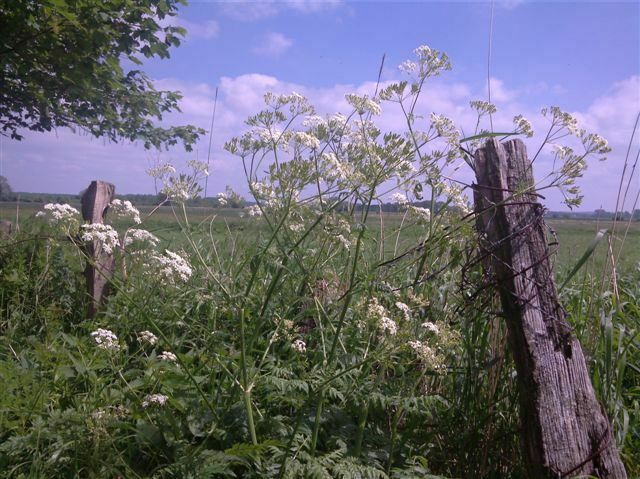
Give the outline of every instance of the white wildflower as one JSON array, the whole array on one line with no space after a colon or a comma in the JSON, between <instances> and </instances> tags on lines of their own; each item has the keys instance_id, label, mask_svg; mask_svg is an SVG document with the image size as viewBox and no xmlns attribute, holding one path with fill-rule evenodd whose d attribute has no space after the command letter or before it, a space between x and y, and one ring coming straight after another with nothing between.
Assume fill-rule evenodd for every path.
<instances>
[{"instance_id":1,"label":"white wildflower","mask_svg":"<svg viewBox=\"0 0 640 479\"><path fill-rule=\"evenodd\" d=\"M172 362L177 362L177 356L173 353L168 351L164 351L159 355L157 357L158 359L163 361Z\"/></svg>"},{"instance_id":2,"label":"white wildflower","mask_svg":"<svg viewBox=\"0 0 640 479\"><path fill-rule=\"evenodd\" d=\"M176 253L166 250L164 255L153 255L152 260L158 268L160 275L165 282L171 285L175 285L178 281L185 282L189 280L193 272L190 265L186 259Z\"/></svg>"},{"instance_id":3,"label":"white wildflower","mask_svg":"<svg viewBox=\"0 0 640 479\"><path fill-rule=\"evenodd\" d=\"M143 229L132 229L127 230L125 234L124 241L124 246L129 246L135 243L140 243L154 247L158 245L160 240L154 235L148 231Z\"/></svg>"},{"instance_id":4,"label":"white wildflower","mask_svg":"<svg viewBox=\"0 0 640 479\"><path fill-rule=\"evenodd\" d=\"M378 327L383 333L386 332L390 335L396 335L398 329L396 323L392 319L388 317L388 313L385 307L379 303L378 298L372 298L368 305L367 311L367 315L375 321L376 321Z\"/></svg>"},{"instance_id":5,"label":"white wildflower","mask_svg":"<svg viewBox=\"0 0 640 479\"><path fill-rule=\"evenodd\" d=\"M428 208L413 206L409 206L409 211L410 213L415 215L419 220L426 221L430 221L431 216L431 212Z\"/></svg>"},{"instance_id":6,"label":"white wildflower","mask_svg":"<svg viewBox=\"0 0 640 479\"><path fill-rule=\"evenodd\" d=\"M46 220L50 226L62 226L69 227L77 225L79 222L79 211L68 204L49 203L44 205L43 210L37 213L35 217L46 219Z\"/></svg>"},{"instance_id":7,"label":"white wildflower","mask_svg":"<svg viewBox=\"0 0 640 479\"><path fill-rule=\"evenodd\" d=\"M405 319L408 320L411 318L411 311L410 307L406 304L402 302L399 301L395 303L395 305L403 314Z\"/></svg>"},{"instance_id":8,"label":"white wildflower","mask_svg":"<svg viewBox=\"0 0 640 479\"><path fill-rule=\"evenodd\" d=\"M496 114L497 110L496 106L486 101L480 100L470 101L470 105L472 109L476 110L477 114L481 116L488 114Z\"/></svg>"},{"instance_id":9,"label":"white wildflower","mask_svg":"<svg viewBox=\"0 0 640 479\"><path fill-rule=\"evenodd\" d=\"M513 122L515 126L517 132L526 136L527 137L532 137L534 134L531 124L528 120L521 115L518 115L513 118Z\"/></svg>"},{"instance_id":10,"label":"white wildflower","mask_svg":"<svg viewBox=\"0 0 640 479\"><path fill-rule=\"evenodd\" d=\"M147 408L153 405L164 406L168 399L168 396L161 394L153 394L145 396L145 397L142 403L142 408Z\"/></svg>"},{"instance_id":11,"label":"white wildflower","mask_svg":"<svg viewBox=\"0 0 640 479\"><path fill-rule=\"evenodd\" d=\"M114 214L121 217L128 217L132 218L133 222L137 224L141 223L140 213L138 209L134 207L130 201L126 200L115 199L111 202L110 207Z\"/></svg>"},{"instance_id":12,"label":"white wildflower","mask_svg":"<svg viewBox=\"0 0 640 479\"><path fill-rule=\"evenodd\" d=\"M120 349L120 345L117 337L112 331L105 329L100 328L90 334L93 338L98 348L108 350L116 351Z\"/></svg>"},{"instance_id":13,"label":"white wildflower","mask_svg":"<svg viewBox=\"0 0 640 479\"><path fill-rule=\"evenodd\" d=\"M191 168L195 175L200 176L200 175L205 176L209 176L209 173L208 168L206 163L196 160L191 160L187 161L187 166Z\"/></svg>"},{"instance_id":14,"label":"white wildflower","mask_svg":"<svg viewBox=\"0 0 640 479\"><path fill-rule=\"evenodd\" d=\"M409 341L408 344L415 352L418 357L422 360L428 363L433 363L436 359L436 355L434 351L430 346L425 343L420 341L415 340L413 341Z\"/></svg>"},{"instance_id":15,"label":"white wildflower","mask_svg":"<svg viewBox=\"0 0 640 479\"><path fill-rule=\"evenodd\" d=\"M291 345L292 348L296 351L300 353L302 353L306 352L306 344L303 340L299 339L298 339L294 341L293 341Z\"/></svg>"},{"instance_id":16,"label":"white wildflower","mask_svg":"<svg viewBox=\"0 0 640 479\"><path fill-rule=\"evenodd\" d=\"M391 195L391 202L400 206L404 206L408 205L409 201L406 195L401 193L395 193Z\"/></svg>"},{"instance_id":17,"label":"white wildflower","mask_svg":"<svg viewBox=\"0 0 640 479\"><path fill-rule=\"evenodd\" d=\"M295 132L293 137L294 141L302 146L312 149L318 149L320 146L320 141L314 136L308 133L302 132Z\"/></svg>"},{"instance_id":18,"label":"white wildflower","mask_svg":"<svg viewBox=\"0 0 640 479\"><path fill-rule=\"evenodd\" d=\"M139 333L138 334L138 341L142 343L147 343L151 345L155 345L158 341L158 337L151 332L147 330L146 330Z\"/></svg>"},{"instance_id":19,"label":"white wildflower","mask_svg":"<svg viewBox=\"0 0 640 479\"><path fill-rule=\"evenodd\" d=\"M251 217L258 217L262 215L262 211L258 205L252 205L248 207L247 206L246 211L248 216Z\"/></svg>"},{"instance_id":20,"label":"white wildflower","mask_svg":"<svg viewBox=\"0 0 640 479\"><path fill-rule=\"evenodd\" d=\"M431 126L436 131L439 136L448 138L450 137L459 138L459 133L456 128L454 122L449 118L443 115L439 115L435 113L431 113L430 118Z\"/></svg>"},{"instance_id":21,"label":"white wildflower","mask_svg":"<svg viewBox=\"0 0 640 479\"><path fill-rule=\"evenodd\" d=\"M336 236L336 238L342 245L345 249L349 250L351 246L351 243L344 235L340 234Z\"/></svg>"},{"instance_id":22,"label":"white wildflower","mask_svg":"<svg viewBox=\"0 0 640 479\"><path fill-rule=\"evenodd\" d=\"M383 332L387 332L392 336L396 335L398 328L396 323L389 317L384 316L380 318L378 325L379 329Z\"/></svg>"},{"instance_id":23,"label":"white wildflower","mask_svg":"<svg viewBox=\"0 0 640 479\"><path fill-rule=\"evenodd\" d=\"M381 111L380 105L374 100L365 95L361 96L354 94L346 94L345 97L348 103L360 114L370 113L373 115L380 115Z\"/></svg>"},{"instance_id":24,"label":"white wildflower","mask_svg":"<svg viewBox=\"0 0 640 479\"><path fill-rule=\"evenodd\" d=\"M108 254L112 254L114 250L119 246L119 237L117 231L110 226L99 223L93 223L91 224L85 224L81 226L82 230L80 236L81 239L86 242L97 242L104 252Z\"/></svg>"},{"instance_id":25,"label":"white wildflower","mask_svg":"<svg viewBox=\"0 0 640 479\"><path fill-rule=\"evenodd\" d=\"M226 193L222 192L221 192L217 194L217 201L219 206L226 206L227 204L227 197Z\"/></svg>"},{"instance_id":26,"label":"white wildflower","mask_svg":"<svg viewBox=\"0 0 640 479\"><path fill-rule=\"evenodd\" d=\"M176 169L171 164L167 163L161 163L151 168L146 171L148 175L152 177L152 178L161 179L172 174L176 173Z\"/></svg>"},{"instance_id":27,"label":"white wildflower","mask_svg":"<svg viewBox=\"0 0 640 479\"><path fill-rule=\"evenodd\" d=\"M426 322L421 324L422 327L428 331L438 335L439 332L439 328L435 323L431 322Z\"/></svg>"},{"instance_id":28,"label":"white wildflower","mask_svg":"<svg viewBox=\"0 0 640 479\"><path fill-rule=\"evenodd\" d=\"M414 62L409 60L406 60L399 65L398 68L402 71L409 74L413 73L418 67L417 63Z\"/></svg>"}]
</instances>

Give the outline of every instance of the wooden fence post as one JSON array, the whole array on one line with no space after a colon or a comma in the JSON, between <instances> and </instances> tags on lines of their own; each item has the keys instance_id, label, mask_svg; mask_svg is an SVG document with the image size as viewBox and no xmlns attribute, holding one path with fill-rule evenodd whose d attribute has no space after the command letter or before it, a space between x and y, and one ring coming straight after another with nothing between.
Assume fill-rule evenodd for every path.
<instances>
[{"instance_id":1,"label":"wooden fence post","mask_svg":"<svg viewBox=\"0 0 640 479\"><path fill-rule=\"evenodd\" d=\"M88 258L85 273L87 290L91 299L88 312L88 317L93 317L102 303L108 291L108 283L114 274L115 266L115 259L113 255L104 252L96 240L86 246L86 251ZM115 195L115 188L113 184L102 181L93 181L83 195L81 200L82 218L92 224L97 223L103 224L109 206Z\"/></svg>"},{"instance_id":2,"label":"wooden fence post","mask_svg":"<svg viewBox=\"0 0 640 479\"><path fill-rule=\"evenodd\" d=\"M620 459L606 413L596 398L589 376L581 347L565 319L566 314L558 300L546 238L542 206L535 195L532 169L522 140L513 140L502 143L492 139L474 153L477 185L473 188L482 250L487 257L484 265L498 289L507 325L509 342L516 366L520 396L523 453L532 478L559 478L590 475L602 478L626 478L626 472Z\"/></svg>"}]
</instances>

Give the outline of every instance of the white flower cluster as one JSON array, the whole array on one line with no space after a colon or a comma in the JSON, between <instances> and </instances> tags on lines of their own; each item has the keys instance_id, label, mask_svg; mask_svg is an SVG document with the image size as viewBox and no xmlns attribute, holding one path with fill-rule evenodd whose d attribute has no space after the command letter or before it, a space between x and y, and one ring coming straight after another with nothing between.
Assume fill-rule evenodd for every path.
<instances>
[{"instance_id":1,"label":"white flower cluster","mask_svg":"<svg viewBox=\"0 0 640 479\"><path fill-rule=\"evenodd\" d=\"M151 345L155 345L158 341L158 337L151 332L147 330L143 331L138 334L138 341L141 343L147 343Z\"/></svg>"},{"instance_id":2,"label":"white flower cluster","mask_svg":"<svg viewBox=\"0 0 640 479\"><path fill-rule=\"evenodd\" d=\"M196 160L191 160L187 161L187 165L192 171L195 176L209 176L208 168L206 163Z\"/></svg>"},{"instance_id":3,"label":"white flower cluster","mask_svg":"<svg viewBox=\"0 0 640 479\"><path fill-rule=\"evenodd\" d=\"M401 193L393 193L390 198L391 202L398 205L402 207L404 207L408 205L409 201L406 195Z\"/></svg>"},{"instance_id":4,"label":"white flower cluster","mask_svg":"<svg viewBox=\"0 0 640 479\"><path fill-rule=\"evenodd\" d=\"M113 227L99 223L93 223L91 224L85 224L81 226L82 231L81 232L80 237L83 241L88 242L96 241L103 251L108 254L112 254L114 250L119 246L119 237L117 232Z\"/></svg>"},{"instance_id":5,"label":"white flower cluster","mask_svg":"<svg viewBox=\"0 0 640 479\"><path fill-rule=\"evenodd\" d=\"M446 54L433 49L426 45L421 45L413 51L417 57L417 61L405 61L398 68L408 74L417 74L419 78L424 78L438 75L443 71L451 69L451 65Z\"/></svg>"},{"instance_id":6,"label":"white flower cluster","mask_svg":"<svg viewBox=\"0 0 640 479\"><path fill-rule=\"evenodd\" d=\"M160 406L164 406L168 399L168 396L161 394L153 394L145 396L145 397L142 403L142 408L147 408L154 405Z\"/></svg>"},{"instance_id":7,"label":"white flower cluster","mask_svg":"<svg viewBox=\"0 0 640 479\"><path fill-rule=\"evenodd\" d=\"M562 111L559 107L553 105L550 109L544 108L541 111L542 115L546 117L550 114L551 118L552 124L560 125L565 128L573 135L580 136L582 132L578 126L577 121L570 113Z\"/></svg>"},{"instance_id":8,"label":"white flower cluster","mask_svg":"<svg viewBox=\"0 0 640 479\"><path fill-rule=\"evenodd\" d=\"M395 303L395 306L402 312L405 319L405 320L409 320L411 317L411 308L406 304L402 302L399 301Z\"/></svg>"},{"instance_id":9,"label":"white flower cluster","mask_svg":"<svg viewBox=\"0 0 640 479\"><path fill-rule=\"evenodd\" d=\"M306 147L310 149L318 149L320 146L320 142L318 138L311 134L304 132L297 131L293 134L293 138L294 142L295 142L301 146Z\"/></svg>"},{"instance_id":10,"label":"white flower cluster","mask_svg":"<svg viewBox=\"0 0 640 479\"><path fill-rule=\"evenodd\" d=\"M430 221L431 215L431 211L427 208L414 206L410 205L408 208L409 213L413 215L417 220L421 221L426 222Z\"/></svg>"},{"instance_id":11,"label":"white flower cluster","mask_svg":"<svg viewBox=\"0 0 640 479\"><path fill-rule=\"evenodd\" d=\"M299 353L302 353L306 352L306 344L303 340L299 339L293 341L291 345L292 348Z\"/></svg>"},{"instance_id":12,"label":"white flower cluster","mask_svg":"<svg viewBox=\"0 0 640 479\"><path fill-rule=\"evenodd\" d=\"M380 304L377 298L372 298L368 305L367 312L368 316L376 321L381 332L385 333L385 332L392 336L396 335L398 328L396 323L388 315L386 308Z\"/></svg>"},{"instance_id":13,"label":"white flower cluster","mask_svg":"<svg viewBox=\"0 0 640 479\"><path fill-rule=\"evenodd\" d=\"M245 207L246 212L249 217L258 217L262 215L262 211L258 205L252 205L246 208Z\"/></svg>"},{"instance_id":14,"label":"white flower cluster","mask_svg":"<svg viewBox=\"0 0 640 479\"><path fill-rule=\"evenodd\" d=\"M90 334L93 338L99 349L109 350L116 351L120 349L120 345L117 337L112 331L105 329L100 328Z\"/></svg>"},{"instance_id":15,"label":"white flower cluster","mask_svg":"<svg viewBox=\"0 0 640 479\"><path fill-rule=\"evenodd\" d=\"M426 322L421 324L422 327L428 331L432 333L437 335L440 331L438 326L435 323L431 322Z\"/></svg>"},{"instance_id":16,"label":"white flower cluster","mask_svg":"<svg viewBox=\"0 0 640 479\"><path fill-rule=\"evenodd\" d=\"M345 97L347 102L361 115L368 113L370 113L373 115L381 115L381 108L378 102L374 100L369 98L367 95L361 96L354 94L346 94Z\"/></svg>"},{"instance_id":17,"label":"white flower cluster","mask_svg":"<svg viewBox=\"0 0 640 479\"><path fill-rule=\"evenodd\" d=\"M44 205L44 211L37 212L35 217L46 219L46 220L50 226L59 226L70 227L78 224L80 212L68 204L49 203Z\"/></svg>"},{"instance_id":18,"label":"white flower cluster","mask_svg":"<svg viewBox=\"0 0 640 479\"><path fill-rule=\"evenodd\" d=\"M517 133L525 135L527 137L533 137L534 133L530 122L525 118L521 115L518 115L513 118L513 122Z\"/></svg>"},{"instance_id":19,"label":"white flower cluster","mask_svg":"<svg viewBox=\"0 0 640 479\"><path fill-rule=\"evenodd\" d=\"M192 269L186 259L176 253L166 250L164 255L152 255L152 262L158 267L160 275L168 284L175 285L178 281L187 282L193 273Z\"/></svg>"},{"instance_id":20,"label":"white flower cluster","mask_svg":"<svg viewBox=\"0 0 640 479\"><path fill-rule=\"evenodd\" d=\"M612 151L608 145L608 141L599 135L595 133L585 135L582 139L583 145L585 149L588 153L606 154Z\"/></svg>"},{"instance_id":21,"label":"white flower cluster","mask_svg":"<svg viewBox=\"0 0 640 479\"><path fill-rule=\"evenodd\" d=\"M177 356L173 353L168 351L164 351L159 355L158 354L157 358L162 361L173 362L177 362Z\"/></svg>"},{"instance_id":22,"label":"white flower cluster","mask_svg":"<svg viewBox=\"0 0 640 479\"><path fill-rule=\"evenodd\" d=\"M435 364L437 359L435 351L427 344L418 340L408 341L408 344L415 352L418 357L422 360L428 364Z\"/></svg>"},{"instance_id":23,"label":"white flower cluster","mask_svg":"<svg viewBox=\"0 0 640 479\"><path fill-rule=\"evenodd\" d=\"M148 231L143 229L132 229L127 230L125 234L124 241L124 246L129 246L135 243L139 243L143 245L147 245L152 247L156 247L159 243L160 240L154 235Z\"/></svg>"},{"instance_id":24,"label":"white flower cluster","mask_svg":"<svg viewBox=\"0 0 640 479\"><path fill-rule=\"evenodd\" d=\"M161 163L147 170L147 174L153 178L162 179L177 172L176 171L175 167L168 163Z\"/></svg>"},{"instance_id":25,"label":"white flower cluster","mask_svg":"<svg viewBox=\"0 0 640 479\"><path fill-rule=\"evenodd\" d=\"M169 198L176 201L181 202L187 201L191 198L197 196L194 187L193 179L184 175L180 175L179 177L172 176L167 179L163 186L161 193L165 195Z\"/></svg>"},{"instance_id":26,"label":"white flower cluster","mask_svg":"<svg viewBox=\"0 0 640 479\"><path fill-rule=\"evenodd\" d=\"M227 195L225 192L221 192L217 194L217 201L218 205L223 207L227 205Z\"/></svg>"},{"instance_id":27,"label":"white flower cluster","mask_svg":"<svg viewBox=\"0 0 640 479\"><path fill-rule=\"evenodd\" d=\"M486 101L480 100L476 100L469 102L472 109L476 110L478 116L483 116L489 114L496 114L497 110L496 106Z\"/></svg>"},{"instance_id":28,"label":"white flower cluster","mask_svg":"<svg viewBox=\"0 0 640 479\"><path fill-rule=\"evenodd\" d=\"M111 202L110 207L114 214L121 217L130 217L136 225L141 223L140 213L138 209L134 207L130 201L126 200L115 199Z\"/></svg>"},{"instance_id":29,"label":"white flower cluster","mask_svg":"<svg viewBox=\"0 0 640 479\"><path fill-rule=\"evenodd\" d=\"M430 118L431 126L436 132L438 136L446 139L448 144L455 146L459 145L460 133L456 128L454 122L449 118L443 115L439 115L435 113L431 113ZM428 141L429 137L424 140Z\"/></svg>"}]
</instances>

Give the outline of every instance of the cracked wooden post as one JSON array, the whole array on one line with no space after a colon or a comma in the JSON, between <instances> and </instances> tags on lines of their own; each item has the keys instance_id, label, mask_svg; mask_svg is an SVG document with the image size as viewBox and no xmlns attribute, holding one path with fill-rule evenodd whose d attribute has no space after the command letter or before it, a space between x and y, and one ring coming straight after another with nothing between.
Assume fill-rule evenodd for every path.
<instances>
[{"instance_id":1,"label":"cracked wooden post","mask_svg":"<svg viewBox=\"0 0 640 479\"><path fill-rule=\"evenodd\" d=\"M619 456L608 419L593 390L580 344L565 319L566 314L558 299L547 245L542 205L536 200L532 170L524 144L520 139L502 143L492 139L475 152L476 184L474 194L483 251L489 257L486 266L498 289L507 325L509 342L516 366L519 387L523 453L531 478L558 478L590 475L601 478L626 478L626 473Z\"/></svg>"},{"instance_id":2,"label":"cracked wooden post","mask_svg":"<svg viewBox=\"0 0 640 479\"><path fill-rule=\"evenodd\" d=\"M85 272L87 290L90 297L88 316L93 318L104 299L108 291L108 283L114 274L115 266L115 260L114 256L103 251L98 241L94 241L86 246L86 252L88 257ZM98 223L103 224L107 210L115 194L115 185L102 181L93 181L83 195L81 201L83 219L91 224Z\"/></svg>"}]
</instances>

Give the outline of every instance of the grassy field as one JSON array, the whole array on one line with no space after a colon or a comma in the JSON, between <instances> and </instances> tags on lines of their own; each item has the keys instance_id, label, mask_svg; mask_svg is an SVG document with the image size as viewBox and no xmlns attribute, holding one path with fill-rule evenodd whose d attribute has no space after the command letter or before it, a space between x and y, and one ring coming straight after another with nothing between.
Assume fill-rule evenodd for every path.
<instances>
[{"instance_id":1,"label":"grassy field","mask_svg":"<svg viewBox=\"0 0 640 479\"><path fill-rule=\"evenodd\" d=\"M611 221L563 219L554 219L547 222L549 229L549 239L552 249L557 249L556 262L556 272L560 275L567 273L577 263L593 241L599 230L607 229L610 233L613 225ZM640 222L618 222L615 234L606 236L599 244L585 267L586 271L595 274L600 271L605 263L609 262L613 251L618 270L622 273L629 272L637 268L640 262ZM207 207L187 207L189 227L195 235L207 239L218 239L230 233L234 235L257 234L260 228L260 222L253 219L241 217L241 211L237 209L215 209ZM168 206L156 208L144 206L139 208L143 219L144 227L164 240L167 247L176 247L183 240L182 229L185 225L181 223L182 212ZM43 206L35 203L0 203L0 219L23 222L34 216ZM395 213L383 213L386 240L385 249L387 255L392 253L395 242L394 230L399 227L403 215ZM421 233L419 229L409 229L399 244L399 249L416 244L420 239ZM371 228L379 232L380 226L380 217L375 213L370 220ZM79 203L71 205L80 208Z\"/></svg>"}]
</instances>

